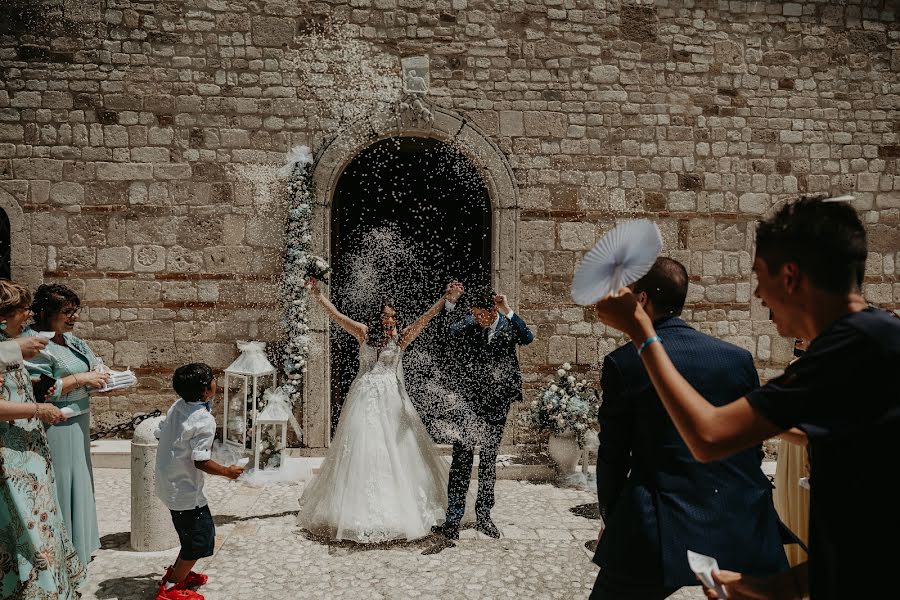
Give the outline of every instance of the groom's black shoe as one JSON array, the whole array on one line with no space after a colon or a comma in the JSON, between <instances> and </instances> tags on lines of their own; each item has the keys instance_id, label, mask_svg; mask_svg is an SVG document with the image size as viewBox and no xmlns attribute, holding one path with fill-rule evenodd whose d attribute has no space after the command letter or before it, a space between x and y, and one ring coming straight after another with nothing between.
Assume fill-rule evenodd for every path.
<instances>
[{"instance_id":1,"label":"groom's black shoe","mask_svg":"<svg viewBox=\"0 0 900 600\"><path fill-rule=\"evenodd\" d=\"M431 528L432 533L440 535L450 540L455 540L459 539L459 529L458 524L446 523L442 525L436 525Z\"/></svg>"},{"instance_id":2,"label":"groom's black shoe","mask_svg":"<svg viewBox=\"0 0 900 600\"><path fill-rule=\"evenodd\" d=\"M492 538L499 539L500 537L500 532L489 516L476 518L475 529Z\"/></svg>"}]
</instances>

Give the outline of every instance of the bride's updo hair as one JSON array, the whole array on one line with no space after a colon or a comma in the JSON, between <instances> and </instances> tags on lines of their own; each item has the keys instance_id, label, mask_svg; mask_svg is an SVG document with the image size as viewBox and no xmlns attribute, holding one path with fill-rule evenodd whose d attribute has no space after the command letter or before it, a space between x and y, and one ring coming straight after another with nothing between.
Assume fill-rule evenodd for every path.
<instances>
[{"instance_id":1,"label":"bride's updo hair","mask_svg":"<svg viewBox=\"0 0 900 600\"><path fill-rule=\"evenodd\" d=\"M398 333L401 329L400 320L400 314L392 298L383 298L380 303L378 310L371 315L367 322L367 337L366 342L370 347L379 348L384 346L389 342L384 333L381 318L386 307L394 310L395 329Z\"/></svg>"}]
</instances>

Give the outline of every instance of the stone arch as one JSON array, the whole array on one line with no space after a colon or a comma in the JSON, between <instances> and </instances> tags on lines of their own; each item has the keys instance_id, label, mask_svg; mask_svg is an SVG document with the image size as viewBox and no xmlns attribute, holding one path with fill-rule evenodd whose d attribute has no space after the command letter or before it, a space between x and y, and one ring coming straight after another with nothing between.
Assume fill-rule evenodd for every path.
<instances>
[{"instance_id":1,"label":"stone arch","mask_svg":"<svg viewBox=\"0 0 900 600\"><path fill-rule=\"evenodd\" d=\"M518 225L519 194L512 169L500 148L464 116L444 108L429 106L434 121L425 122L409 111L386 111L355 122L324 143L318 153L313 172L315 190L313 224L313 251L326 257L330 250L332 201L338 181L345 169L359 153L372 144L383 139L401 136L432 138L458 147L477 167L487 188L491 204L492 230L491 250L493 257L491 280L496 289L502 289L514 303L519 297L517 230ZM320 311L315 311L312 318L313 346L324 349L321 353L311 353L308 363L303 396L303 419L304 445L308 447L327 447L330 441L330 351L326 320Z\"/></svg>"},{"instance_id":2,"label":"stone arch","mask_svg":"<svg viewBox=\"0 0 900 600\"><path fill-rule=\"evenodd\" d=\"M9 222L10 234L10 257L11 279L31 288L35 287L41 282L40 269L31 266L31 248L29 231L26 227L23 211L14 196L0 187L0 208L4 211Z\"/></svg>"}]
</instances>

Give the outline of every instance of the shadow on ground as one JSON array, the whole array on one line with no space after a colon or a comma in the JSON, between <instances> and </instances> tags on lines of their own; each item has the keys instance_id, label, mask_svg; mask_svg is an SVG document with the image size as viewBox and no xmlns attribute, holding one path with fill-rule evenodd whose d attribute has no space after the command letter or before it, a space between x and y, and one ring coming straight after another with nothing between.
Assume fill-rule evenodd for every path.
<instances>
[{"instance_id":1,"label":"shadow on ground","mask_svg":"<svg viewBox=\"0 0 900 600\"><path fill-rule=\"evenodd\" d=\"M588 519L595 520L599 520L600 518L598 503L590 503L574 506L569 509L570 512L578 516Z\"/></svg>"},{"instance_id":2,"label":"shadow on ground","mask_svg":"<svg viewBox=\"0 0 900 600\"><path fill-rule=\"evenodd\" d=\"M140 600L144 600L155 597L158 591L161 574L157 573L128 577L122 577L106 580L99 583L96 593L97 599Z\"/></svg>"},{"instance_id":3,"label":"shadow on ground","mask_svg":"<svg viewBox=\"0 0 900 600\"><path fill-rule=\"evenodd\" d=\"M418 551L430 546L438 536L433 534L417 540L395 540L383 542L361 543L345 540L333 540L325 536L315 534L306 530L298 530L296 534L308 540L328 547L328 554L342 556L360 552L379 550L393 550L397 549Z\"/></svg>"},{"instance_id":4,"label":"shadow on ground","mask_svg":"<svg viewBox=\"0 0 900 600\"><path fill-rule=\"evenodd\" d=\"M255 520L260 520L277 518L289 516L293 516L297 514L297 510L291 510L278 513L273 513L261 515L256 515L239 517L232 515L215 515L213 518L215 526L222 526L234 523Z\"/></svg>"},{"instance_id":5,"label":"shadow on ground","mask_svg":"<svg viewBox=\"0 0 900 600\"><path fill-rule=\"evenodd\" d=\"M126 531L127 532L118 532L105 535L100 538L100 550L126 550L130 549L130 532Z\"/></svg>"}]
</instances>

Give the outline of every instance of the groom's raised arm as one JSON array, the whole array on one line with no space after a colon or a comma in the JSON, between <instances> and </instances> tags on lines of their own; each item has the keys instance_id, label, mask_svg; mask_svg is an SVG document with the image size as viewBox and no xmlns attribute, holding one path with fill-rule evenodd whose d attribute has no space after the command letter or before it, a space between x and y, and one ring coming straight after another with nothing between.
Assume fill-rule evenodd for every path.
<instances>
[{"instance_id":1,"label":"groom's raised arm","mask_svg":"<svg viewBox=\"0 0 900 600\"><path fill-rule=\"evenodd\" d=\"M535 339L535 335L527 326L524 320L517 313L513 313L509 320L517 332L518 343L522 345L528 345Z\"/></svg>"}]
</instances>

